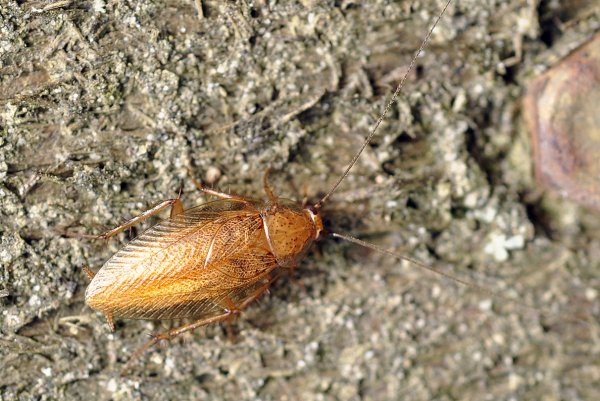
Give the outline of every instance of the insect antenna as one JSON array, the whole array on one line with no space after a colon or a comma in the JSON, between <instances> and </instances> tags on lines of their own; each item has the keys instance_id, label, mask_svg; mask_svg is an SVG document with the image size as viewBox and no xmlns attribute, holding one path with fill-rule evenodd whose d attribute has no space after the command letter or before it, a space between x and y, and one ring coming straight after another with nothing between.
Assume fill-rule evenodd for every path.
<instances>
[{"instance_id":1,"label":"insect antenna","mask_svg":"<svg viewBox=\"0 0 600 401\"><path fill-rule=\"evenodd\" d=\"M427 45L434 30L452 1L453 0L447 0L442 10L437 17L412 59L407 70L402 77L400 82L396 88L393 94L363 143L352 159L350 163L342 175L337 180L330 190L314 206L315 209L319 210L322 206L337 189L341 182L346 178L353 167L364 150L369 144L376 133L380 125L399 96L408 77L415 65L416 61Z\"/></svg>"},{"instance_id":2,"label":"insect antenna","mask_svg":"<svg viewBox=\"0 0 600 401\"><path fill-rule=\"evenodd\" d=\"M349 235L328 231L329 235L395 258L399 260L404 260L422 269L496 299L508 302L522 309L533 311L543 316L565 320L591 328L596 327L594 323L577 317L548 312L480 285L470 281L459 278L409 257L404 256ZM414 68L417 59L426 47L436 27L448 8L452 0L447 0L412 59L406 71L403 75L393 94L362 144L351 160L348 166L328 192L312 207L318 211L336 190L349 173L365 149L370 143L387 114L400 95L408 76Z\"/></svg>"},{"instance_id":3,"label":"insect antenna","mask_svg":"<svg viewBox=\"0 0 600 401\"><path fill-rule=\"evenodd\" d=\"M490 296L495 299L511 303L522 309L533 311L544 316L551 318L563 319L575 323L583 325L589 328L597 327L593 323L573 316L553 313L545 311L532 305L528 304L472 282L454 276L432 267L412 258L404 256L349 235L329 231L329 235L375 251L384 254L388 255L400 260L404 260L422 269L474 290L480 293Z\"/></svg>"}]
</instances>

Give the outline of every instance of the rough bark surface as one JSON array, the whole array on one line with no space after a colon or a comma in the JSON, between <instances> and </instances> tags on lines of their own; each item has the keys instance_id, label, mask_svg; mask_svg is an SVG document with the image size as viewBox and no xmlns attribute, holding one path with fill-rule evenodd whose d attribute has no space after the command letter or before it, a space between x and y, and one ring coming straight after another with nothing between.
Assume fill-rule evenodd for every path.
<instances>
[{"instance_id":1,"label":"rough bark surface","mask_svg":"<svg viewBox=\"0 0 600 401\"><path fill-rule=\"evenodd\" d=\"M304 185L314 200L330 187L368 131L442 6L441 1L265 1L245 2L203 1L201 18L193 1L150 2L105 0L0 2L0 399L7 400L176 400L429 400L594 399L600 390L599 325L579 325L566 317L599 318L600 219L597 214L550 196L541 196L532 182L527 136L521 121L521 99L529 80L591 37L600 25L595 1L453 1L399 100L351 174L323 210L330 226L405 254L517 300L507 302L436 277L413 266L341 242L326 240L304 260L297 272L301 286L282 279L262 301L247 309L236 323L237 340L232 344L221 326L203 328L148 352L128 377L120 378L117 371L149 332L164 330L168 323L117 320L117 332L110 334L102 317L83 305L86 282L81 266L97 269L129 238L126 234L107 242L68 237L65 232L99 233L182 189L187 208L205 202L188 178L187 165L199 179L231 192L262 198L261 173L273 165L273 186L282 197L301 199ZM543 314L521 306L527 303L549 313Z\"/></svg>"}]
</instances>

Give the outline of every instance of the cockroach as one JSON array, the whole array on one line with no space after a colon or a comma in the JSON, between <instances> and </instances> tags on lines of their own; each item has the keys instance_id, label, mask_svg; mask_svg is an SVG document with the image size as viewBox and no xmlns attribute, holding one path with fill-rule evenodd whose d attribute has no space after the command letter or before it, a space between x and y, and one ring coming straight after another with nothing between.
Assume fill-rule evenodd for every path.
<instances>
[{"instance_id":1,"label":"cockroach","mask_svg":"<svg viewBox=\"0 0 600 401\"><path fill-rule=\"evenodd\" d=\"M183 333L211 323L228 322L267 291L273 282L280 278L283 273L293 271L314 242L326 236L342 239L407 261L457 282L503 299L508 299L477 285L454 277L419 262L350 236L325 230L320 212L323 205L338 188L369 144L400 93L419 56L428 43L432 33L452 0L448 0L425 37L385 108L345 170L325 195L315 204L299 203L277 197L269 185L267 171L262 179L266 197L264 201L226 193L209 188L194 180L197 187L206 194L219 199L185 210L180 197L166 200L98 237L107 239L170 207L170 218L161 221L132 240L108 260L97 273L86 267L85 271L91 280L85 294L85 304L105 315L110 329L114 331L114 317L134 319L161 320L195 319L194 321L153 336L133 353L123 370L127 370L133 361L158 342L171 339Z\"/></svg>"}]
</instances>

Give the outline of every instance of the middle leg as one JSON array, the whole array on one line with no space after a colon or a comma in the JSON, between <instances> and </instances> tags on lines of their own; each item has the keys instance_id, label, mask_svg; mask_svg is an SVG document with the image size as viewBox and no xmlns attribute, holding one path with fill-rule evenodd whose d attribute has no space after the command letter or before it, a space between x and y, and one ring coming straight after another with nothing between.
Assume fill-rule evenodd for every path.
<instances>
[{"instance_id":1,"label":"middle leg","mask_svg":"<svg viewBox=\"0 0 600 401\"><path fill-rule=\"evenodd\" d=\"M104 233L97 236L97 238L106 239L110 238L131 227L157 214L167 207L171 207L170 218L174 217L183 212L183 205L180 198L170 199L163 201L153 207L130 219L124 223Z\"/></svg>"},{"instance_id":2,"label":"middle leg","mask_svg":"<svg viewBox=\"0 0 600 401\"><path fill-rule=\"evenodd\" d=\"M121 371L121 375L125 375L134 361L140 357L146 350L163 340L170 340L175 337L188 331L210 324L229 320L236 316L240 312L266 292L267 292L272 283L280 277L282 273L278 273L267 280L259 287L244 299L237 305L230 298L228 302L231 301L231 306L225 308L224 312L215 316L204 318L188 324L183 325L159 334L153 335L151 339L146 342L136 349Z\"/></svg>"}]
</instances>

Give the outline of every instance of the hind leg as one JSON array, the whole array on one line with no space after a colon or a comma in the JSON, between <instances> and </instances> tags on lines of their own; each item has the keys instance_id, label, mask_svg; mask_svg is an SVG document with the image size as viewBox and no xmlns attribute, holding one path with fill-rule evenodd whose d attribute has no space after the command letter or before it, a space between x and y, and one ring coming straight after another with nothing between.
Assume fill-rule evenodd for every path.
<instances>
[{"instance_id":1,"label":"hind leg","mask_svg":"<svg viewBox=\"0 0 600 401\"><path fill-rule=\"evenodd\" d=\"M231 299L231 307L225 308L224 312L218 315L207 318L200 319L196 321L158 334L152 335L152 338L136 349L121 371L121 376L125 375L130 368L133 362L141 356L146 350L163 340L170 340L185 332L210 324L225 321L230 321L250 304L257 299L267 291L272 283L278 279L281 274L277 274L269 279L238 304L236 306Z\"/></svg>"}]
</instances>

